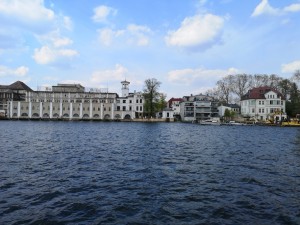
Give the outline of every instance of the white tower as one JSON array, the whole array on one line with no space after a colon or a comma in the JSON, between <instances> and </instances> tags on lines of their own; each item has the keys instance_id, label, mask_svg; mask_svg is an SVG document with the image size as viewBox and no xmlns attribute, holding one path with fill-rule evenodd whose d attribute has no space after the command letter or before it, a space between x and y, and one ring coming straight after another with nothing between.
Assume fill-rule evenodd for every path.
<instances>
[{"instance_id":1,"label":"white tower","mask_svg":"<svg viewBox=\"0 0 300 225\"><path fill-rule=\"evenodd\" d=\"M130 82L129 82L125 80L126 81L123 81L121 82L122 86L122 97L127 97L129 94L129 86Z\"/></svg>"}]
</instances>

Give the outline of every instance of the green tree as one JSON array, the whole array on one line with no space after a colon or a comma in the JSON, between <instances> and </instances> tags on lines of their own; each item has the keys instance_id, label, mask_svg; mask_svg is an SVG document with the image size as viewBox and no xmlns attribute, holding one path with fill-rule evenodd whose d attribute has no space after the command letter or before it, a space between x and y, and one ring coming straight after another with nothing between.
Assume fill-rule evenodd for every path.
<instances>
[{"instance_id":1,"label":"green tree","mask_svg":"<svg viewBox=\"0 0 300 225\"><path fill-rule=\"evenodd\" d=\"M167 104L166 99L166 95L162 93L161 92L159 100L157 104L156 111L161 111L166 108Z\"/></svg>"},{"instance_id":2,"label":"green tree","mask_svg":"<svg viewBox=\"0 0 300 225\"><path fill-rule=\"evenodd\" d=\"M157 112L157 106L160 99L159 87L160 87L161 82L154 78L153 78L145 80L145 81L143 93L144 99L144 113L148 116L150 117L154 117L156 112Z\"/></svg>"},{"instance_id":3,"label":"green tree","mask_svg":"<svg viewBox=\"0 0 300 225\"><path fill-rule=\"evenodd\" d=\"M226 119L231 118L231 111L230 110L226 108L224 114L224 118Z\"/></svg>"},{"instance_id":4,"label":"green tree","mask_svg":"<svg viewBox=\"0 0 300 225\"><path fill-rule=\"evenodd\" d=\"M292 83L290 91L290 101L287 101L286 104L286 111L288 115L294 117L298 114L300 113L300 97L297 85L296 83Z\"/></svg>"}]
</instances>

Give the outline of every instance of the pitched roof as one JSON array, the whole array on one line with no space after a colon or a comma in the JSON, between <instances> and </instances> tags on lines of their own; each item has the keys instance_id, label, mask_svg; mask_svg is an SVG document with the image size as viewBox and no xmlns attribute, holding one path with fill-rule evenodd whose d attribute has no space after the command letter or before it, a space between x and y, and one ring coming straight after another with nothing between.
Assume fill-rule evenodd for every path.
<instances>
[{"instance_id":1,"label":"pitched roof","mask_svg":"<svg viewBox=\"0 0 300 225\"><path fill-rule=\"evenodd\" d=\"M177 101L182 101L182 98L173 98L172 96L171 100L170 98L168 102Z\"/></svg>"},{"instance_id":2,"label":"pitched roof","mask_svg":"<svg viewBox=\"0 0 300 225\"><path fill-rule=\"evenodd\" d=\"M268 92L272 91L276 93L282 100L285 100L284 96L278 91L275 89L271 87L267 86L264 86L260 87L254 88L248 91L248 93L243 96L242 96L241 100L254 99L265 99L265 94Z\"/></svg>"},{"instance_id":3,"label":"pitched roof","mask_svg":"<svg viewBox=\"0 0 300 225\"><path fill-rule=\"evenodd\" d=\"M17 81L7 87L10 89L13 90L19 90L34 91L24 83L20 81Z\"/></svg>"}]
</instances>

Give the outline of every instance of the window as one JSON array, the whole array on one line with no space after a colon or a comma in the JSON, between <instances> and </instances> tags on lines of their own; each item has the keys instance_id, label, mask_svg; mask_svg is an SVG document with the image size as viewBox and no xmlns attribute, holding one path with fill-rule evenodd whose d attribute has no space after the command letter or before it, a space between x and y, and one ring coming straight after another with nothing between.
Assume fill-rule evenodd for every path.
<instances>
[{"instance_id":1,"label":"window","mask_svg":"<svg viewBox=\"0 0 300 225\"><path fill-rule=\"evenodd\" d=\"M130 112L132 109L131 105L129 108Z\"/></svg>"},{"instance_id":2,"label":"window","mask_svg":"<svg viewBox=\"0 0 300 225\"><path fill-rule=\"evenodd\" d=\"M270 105L273 105L273 100L270 100Z\"/></svg>"},{"instance_id":3,"label":"window","mask_svg":"<svg viewBox=\"0 0 300 225\"><path fill-rule=\"evenodd\" d=\"M259 105L261 105L261 101L259 101Z\"/></svg>"},{"instance_id":4,"label":"window","mask_svg":"<svg viewBox=\"0 0 300 225\"><path fill-rule=\"evenodd\" d=\"M98 107L98 111L100 111L100 107Z\"/></svg>"},{"instance_id":5,"label":"window","mask_svg":"<svg viewBox=\"0 0 300 225\"><path fill-rule=\"evenodd\" d=\"M261 113L261 108L259 108L259 113Z\"/></svg>"},{"instance_id":6,"label":"window","mask_svg":"<svg viewBox=\"0 0 300 225\"><path fill-rule=\"evenodd\" d=\"M137 105L136 107L136 111L139 111L139 107Z\"/></svg>"},{"instance_id":7,"label":"window","mask_svg":"<svg viewBox=\"0 0 300 225\"><path fill-rule=\"evenodd\" d=\"M253 107L252 109L252 113L255 113L255 111Z\"/></svg>"},{"instance_id":8,"label":"window","mask_svg":"<svg viewBox=\"0 0 300 225\"><path fill-rule=\"evenodd\" d=\"M139 103L139 100L137 98L136 103Z\"/></svg>"},{"instance_id":9,"label":"window","mask_svg":"<svg viewBox=\"0 0 300 225\"><path fill-rule=\"evenodd\" d=\"M129 103L132 103L132 100L129 100Z\"/></svg>"},{"instance_id":10,"label":"window","mask_svg":"<svg viewBox=\"0 0 300 225\"><path fill-rule=\"evenodd\" d=\"M117 111L120 111L120 106L117 106Z\"/></svg>"},{"instance_id":11,"label":"window","mask_svg":"<svg viewBox=\"0 0 300 225\"><path fill-rule=\"evenodd\" d=\"M126 100L123 100L123 103L126 103Z\"/></svg>"},{"instance_id":12,"label":"window","mask_svg":"<svg viewBox=\"0 0 300 225\"><path fill-rule=\"evenodd\" d=\"M110 106L108 110L111 111L111 110Z\"/></svg>"},{"instance_id":13,"label":"window","mask_svg":"<svg viewBox=\"0 0 300 225\"><path fill-rule=\"evenodd\" d=\"M264 105L264 101L262 101L262 105Z\"/></svg>"},{"instance_id":14,"label":"window","mask_svg":"<svg viewBox=\"0 0 300 225\"><path fill-rule=\"evenodd\" d=\"M142 99L140 99L140 103L142 103Z\"/></svg>"},{"instance_id":15,"label":"window","mask_svg":"<svg viewBox=\"0 0 300 225\"><path fill-rule=\"evenodd\" d=\"M140 111L143 111L143 109L141 105L140 107Z\"/></svg>"},{"instance_id":16,"label":"window","mask_svg":"<svg viewBox=\"0 0 300 225\"><path fill-rule=\"evenodd\" d=\"M264 113L264 108L262 108L262 113Z\"/></svg>"},{"instance_id":17,"label":"window","mask_svg":"<svg viewBox=\"0 0 300 225\"><path fill-rule=\"evenodd\" d=\"M123 106L122 110L125 111L126 111L126 106Z\"/></svg>"}]
</instances>

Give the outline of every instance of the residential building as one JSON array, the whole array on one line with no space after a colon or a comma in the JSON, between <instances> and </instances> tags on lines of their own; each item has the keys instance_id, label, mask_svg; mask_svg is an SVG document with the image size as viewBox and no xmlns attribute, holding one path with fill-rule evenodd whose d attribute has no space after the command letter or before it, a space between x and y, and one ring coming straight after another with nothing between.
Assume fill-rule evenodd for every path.
<instances>
[{"instance_id":1,"label":"residential building","mask_svg":"<svg viewBox=\"0 0 300 225\"><path fill-rule=\"evenodd\" d=\"M275 114L277 113L285 115L286 111L285 104L286 100L282 94L278 91L273 88L266 86L255 88L250 90L242 97L241 102L241 115L245 117L254 118L254 119L263 121L264 120L273 119Z\"/></svg>"},{"instance_id":2,"label":"residential building","mask_svg":"<svg viewBox=\"0 0 300 225\"><path fill-rule=\"evenodd\" d=\"M175 118L179 118L180 116L180 103L182 100L182 98L171 98L168 102L167 104L168 108L172 109L173 110L173 114Z\"/></svg>"},{"instance_id":3,"label":"residential building","mask_svg":"<svg viewBox=\"0 0 300 225\"><path fill-rule=\"evenodd\" d=\"M218 106L218 113L220 117L223 117L225 113L225 110L228 109L228 110L233 112L236 114L234 115L239 115L240 113L240 106L236 104L228 104L224 105Z\"/></svg>"},{"instance_id":4,"label":"residential building","mask_svg":"<svg viewBox=\"0 0 300 225\"><path fill-rule=\"evenodd\" d=\"M213 97L205 95L200 94L198 95L184 96L181 103L180 102L180 107L181 119L184 121L195 121L199 122L205 120L211 119L217 117L219 117L218 112L217 105L218 107L218 101L216 101Z\"/></svg>"}]
</instances>

